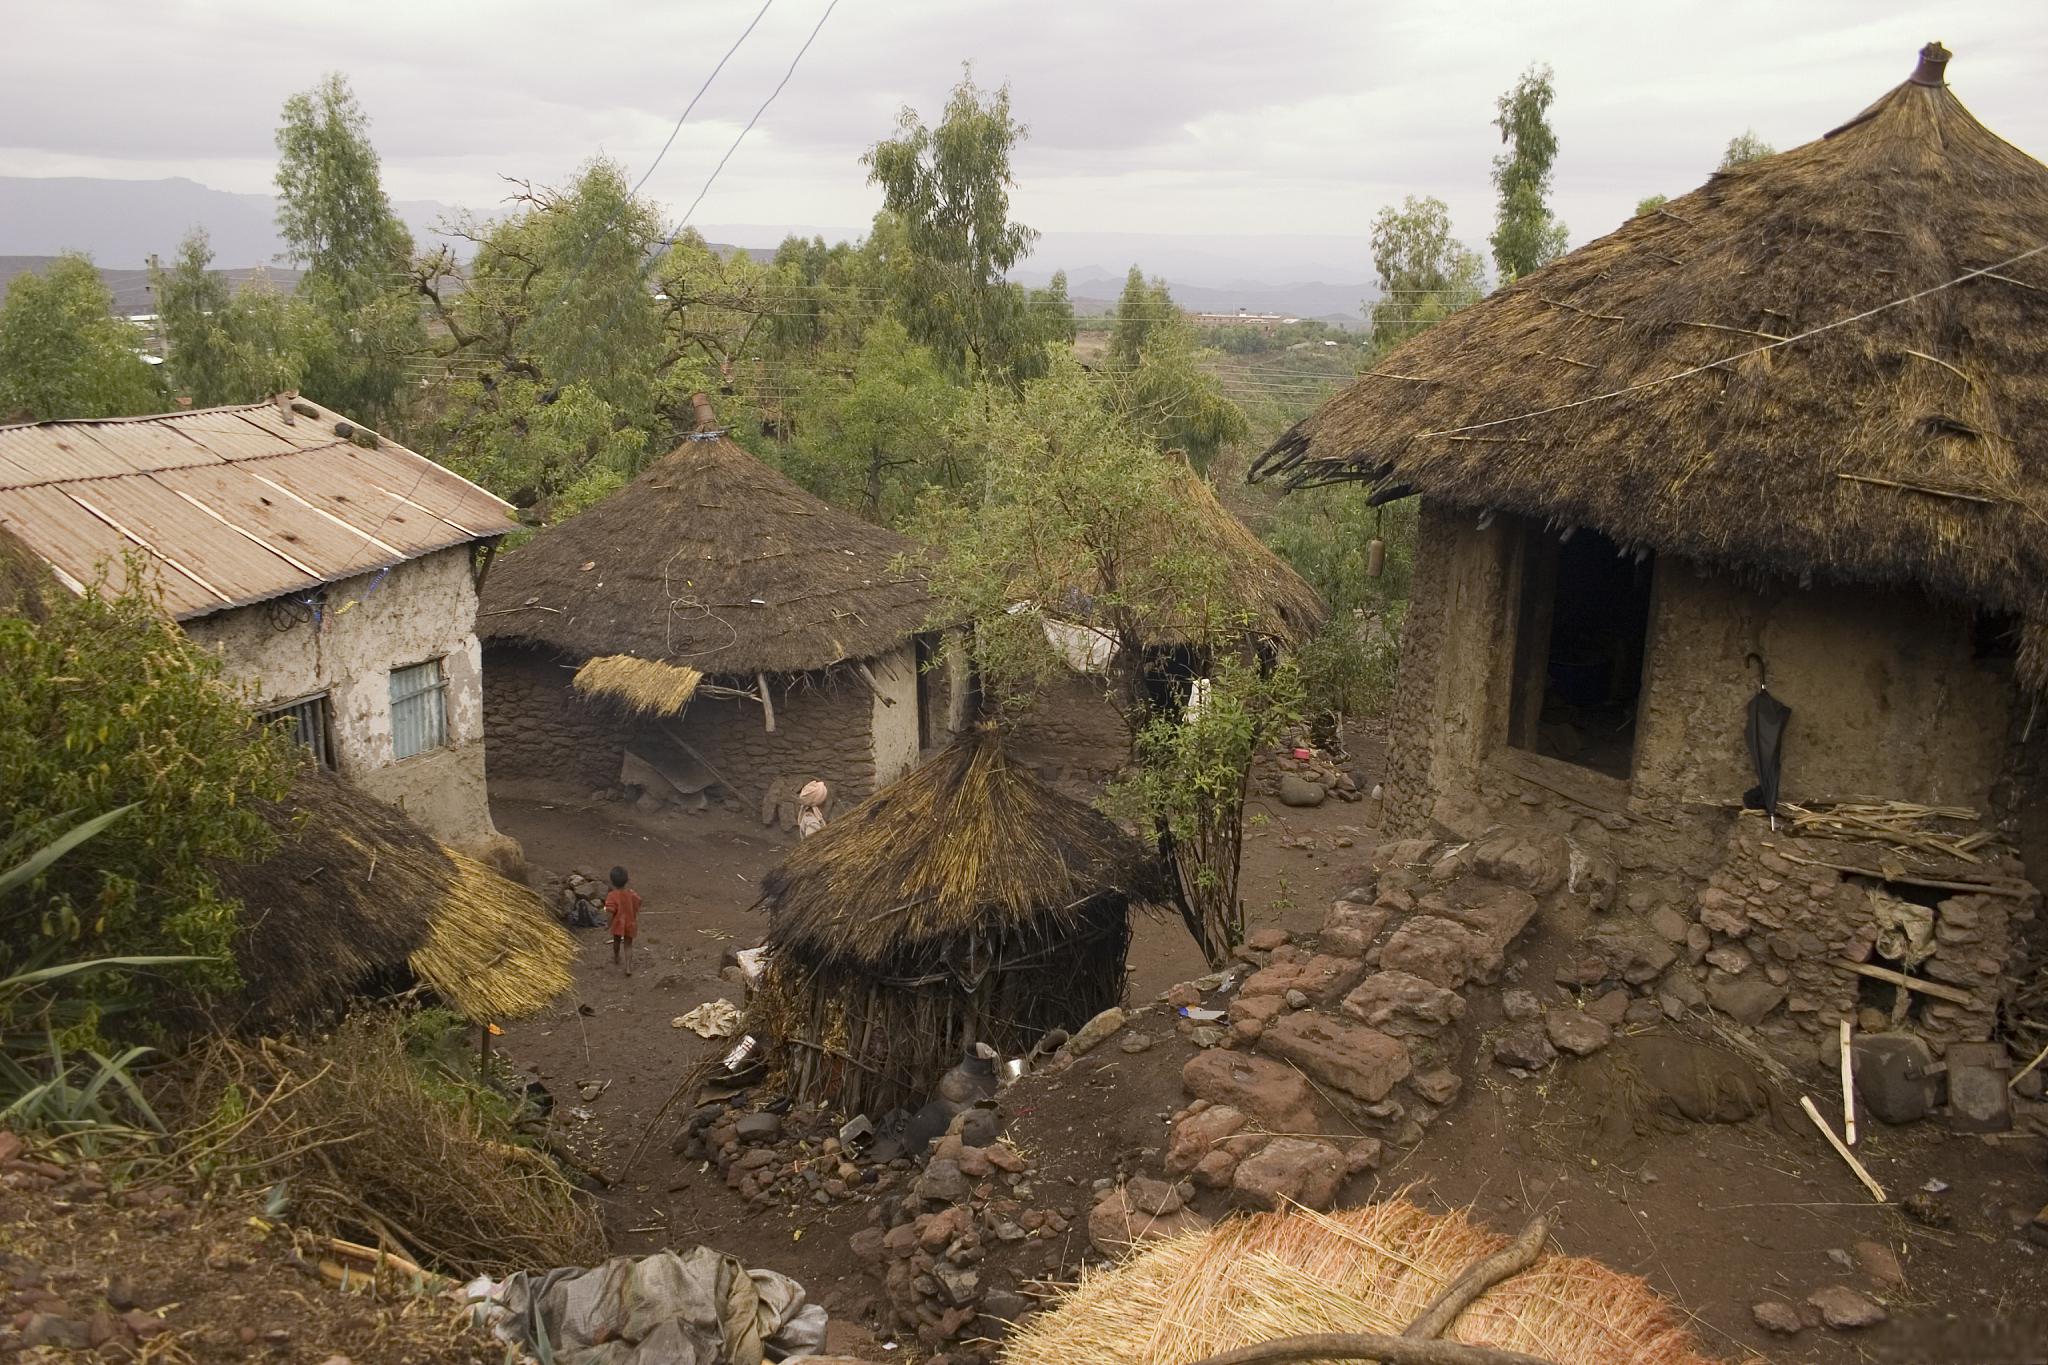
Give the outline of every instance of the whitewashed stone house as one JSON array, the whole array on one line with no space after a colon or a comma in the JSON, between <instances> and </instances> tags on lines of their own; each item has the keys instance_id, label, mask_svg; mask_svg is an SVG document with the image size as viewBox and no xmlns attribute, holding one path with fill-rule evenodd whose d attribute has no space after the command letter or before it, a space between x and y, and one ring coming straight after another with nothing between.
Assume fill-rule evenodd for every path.
<instances>
[{"instance_id":1,"label":"whitewashed stone house","mask_svg":"<svg viewBox=\"0 0 2048 1365\"><path fill-rule=\"evenodd\" d=\"M221 653L228 677L249 687L260 709L285 718L317 761L370 792L402 807L437 837L460 848L481 849L498 842L486 801L480 652L475 630L478 588L500 538L514 528L510 506L446 469L307 400L296 399L153 416L0 426L0 521L76 592L101 576L115 590L126 584L131 555L149 567L166 609L195 640Z\"/></svg>"}]
</instances>

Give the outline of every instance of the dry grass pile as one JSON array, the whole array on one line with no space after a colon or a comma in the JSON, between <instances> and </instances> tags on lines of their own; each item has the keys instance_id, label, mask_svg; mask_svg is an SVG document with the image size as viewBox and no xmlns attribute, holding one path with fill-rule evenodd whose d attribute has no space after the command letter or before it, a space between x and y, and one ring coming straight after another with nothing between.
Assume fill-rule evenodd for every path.
<instances>
[{"instance_id":1,"label":"dry grass pile","mask_svg":"<svg viewBox=\"0 0 2048 1365\"><path fill-rule=\"evenodd\" d=\"M1328 1215L1301 1210L1233 1219L1209 1231L1163 1242L1107 1270L1088 1274L1053 1310L1027 1319L1001 1356L1005 1365L1178 1365L1224 1351L1293 1335L1352 1332L1398 1335L1466 1268L1509 1242L1474 1225L1461 1214L1434 1215L1402 1198ZM1639 1280L1587 1259L1544 1254L1531 1267L1481 1295L1444 1334L1446 1341L1525 1352L1564 1365L1710 1365L1673 1308Z\"/></svg>"},{"instance_id":2,"label":"dry grass pile","mask_svg":"<svg viewBox=\"0 0 2048 1365\"><path fill-rule=\"evenodd\" d=\"M298 1226L398 1251L419 1263L459 1276L524 1268L595 1264L606 1252L596 1210L547 1155L517 1143L510 1101L409 1050L404 1017L391 1010L353 1016L331 1035L302 1047L274 1040L217 1039L201 1054L186 1091L197 1111L180 1137L181 1158L211 1177L265 1188L280 1181L287 1201L281 1216Z\"/></svg>"},{"instance_id":3,"label":"dry grass pile","mask_svg":"<svg viewBox=\"0 0 2048 1365\"><path fill-rule=\"evenodd\" d=\"M572 986L570 967L577 947L568 932L539 906L538 898L465 854L444 850L454 872L427 927L426 939L408 958L417 976L464 1016L479 1021L520 1017L535 1012Z\"/></svg>"},{"instance_id":4,"label":"dry grass pile","mask_svg":"<svg viewBox=\"0 0 2048 1365\"><path fill-rule=\"evenodd\" d=\"M266 804L263 815L279 837L278 849L260 862L217 867L224 891L242 901L244 912L234 951L247 998L244 1026L329 1016L359 996L403 988L415 976L473 1019L499 1019L533 1012L569 986L574 944L534 892L441 845L401 810L322 770L307 768L283 801Z\"/></svg>"},{"instance_id":5,"label":"dry grass pile","mask_svg":"<svg viewBox=\"0 0 2048 1365\"><path fill-rule=\"evenodd\" d=\"M573 688L586 697L610 701L630 714L665 718L680 715L695 694L704 675L692 668L626 655L608 655L588 660L573 676Z\"/></svg>"}]
</instances>

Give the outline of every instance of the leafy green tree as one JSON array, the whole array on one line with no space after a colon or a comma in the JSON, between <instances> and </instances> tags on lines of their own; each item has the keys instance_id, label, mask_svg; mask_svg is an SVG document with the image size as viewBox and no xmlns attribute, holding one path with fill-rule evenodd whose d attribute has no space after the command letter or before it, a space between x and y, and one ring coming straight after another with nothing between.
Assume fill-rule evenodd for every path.
<instances>
[{"instance_id":1,"label":"leafy green tree","mask_svg":"<svg viewBox=\"0 0 2048 1365\"><path fill-rule=\"evenodd\" d=\"M369 139L369 121L343 76L329 73L315 87L286 99L277 133L278 227L287 244L286 258L306 269L300 288L334 336L308 358L303 381L310 394L326 404L367 421L383 422L396 418L406 359L423 347L424 335L410 280L412 236L393 211L382 187L379 158Z\"/></svg>"},{"instance_id":2,"label":"leafy green tree","mask_svg":"<svg viewBox=\"0 0 2048 1365\"><path fill-rule=\"evenodd\" d=\"M1655 212L1669 202L1669 196L1661 193L1654 193L1639 200L1633 212L1633 216L1641 216Z\"/></svg>"},{"instance_id":3,"label":"leafy green tree","mask_svg":"<svg viewBox=\"0 0 2048 1365\"><path fill-rule=\"evenodd\" d=\"M1102 378L1108 406L1162 450L1175 449L1185 452L1198 469L1205 469L1222 447L1245 438L1251 429L1242 409L1224 394L1220 380L1201 363L1209 354L1199 345L1193 327L1173 300L1165 280L1146 280L1139 268L1132 266L1118 302L1115 321L1105 355Z\"/></svg>"},{"instance_id":4,"label":"leafy green tree","mask_svg":"<svg viewBox=\"0 0 2048 1365\"><path fill-rule=\"evenodd\" d=\"M81 598L53 589L38 616L0 615L0 773L14 827L53 836L122 807L132 807L88 841L0 896L0 975L61 960L137 954L197 955L207 962L177 968L180 979L199 988L232 986L236 979L230 951L238 906L223 896L213 869L217 860L261 856L275 844L256 802L284 796L300 758L281 730L256 726L242 696L221 681L219 659L192 642L161 610L147 587L116 595L93 583ZM126 982L120 973L96 973L83 986L111 1004ZM130 581L146 581L144 564L131 558Z\"/></svg>"},{"instance_id":5,"label":"leafy green tree","mask_svg":"<svg viewBox=\"0 0 2048 1365\"><path fill-rule=\"evenodd\" d=\"M1180 476L1146 436L1101 402L1097 390L1072 356L1055 356L1045 377L1025 382L1017 396L993 385L960 409L954 432L980 473L974 499L927 496L915 529L937 551L938 619L970 623L985 697L999 717L1017 717L1070 668L1048 639L1047 626L1080 626L1101 636L1109 654L1101 676L1106 697L1125 720L1142 773L1128 786L1122 811L1151 826L1176 870L1188 925L1211 961L1223 962L1242 934L1242 909L1236 894L1245 773L1252 747L1269 741L1288 720L1285 687L1261 691L1247 684L1263 675L1224 662L1245 652L1247 623L1235 603L1231 566L1191 531ZM1215 669L1209 702L1220 722L1174 738L1154 722L1178 712L1154 691L1159 642L1169 637Z\"/></svg>"},{"instance_id":6,"label":"leafy green tree","mask_svg":"<svg viewBox=\"0 0 2048 1365\"><path fill-rule=\"evenodd\" d=\"M1479 256L1453 237L1448 206L1440 199L1407 197L1401 209L1383 208L1374 220L1371 241L1380 296L1369 304L1375 355L1382 355L1456 310L1476 301L1484 291L1484 266Z\"/></svg>"},{"instance_id":7,"label":"leafy green tree","mask_svg":"<svg viewBox=\"0 0 2048 1365\"><path fill-rule=\"evenodd\" d=\"M1495 124L1509 150L1494 158L1492 174L1498 197L1496 225L1490 240L1494 259L1503 283L1527 274L1563 254L1568 233L1564 224L1556 220L1547 202L1559 143L1547 117L1555 96L1552 69L1546 65L1531 65L1510 90L1498 97Z\"/></svg>"},{"instance_id":8,"label":"leafy green tree","mask_svg":"<svg viewBox=\"0 0 2048 1365\"><path fill-rule=\"evenodd\" d=\"M1013 153L1027 132L1012 116L1008 86L985 95L968 72L954 90L938 125L926 126L912 108L901 111L896 136L874 144L864 156L871 182L882 188L889 235L897 246L889 261L894 304L914 340L927 346L952 373L987 373L1013 381L1043 368L1042 352L1033 333L1027 294L1005 276L1028 251L1037 233L1009 219Z\"/></svg>"},{"instance_id":9,"label":"leafy green tree","mask_svg":"<svg viewBox=\"0 0 2048 1365\"><path fill-rule=\"evenodd\" d=\"M319 354L329 340L307 303L255 285L233 295L226 279L210 268L213 254L204 228L187 235L170 269L151 264L151 285L166 343L166 369L172 389L199 407L258 401L277 392L298 387L309 356Z\"/></svg>"},{"instance_id":10,"label":"leafy green tree","mask_svg":"<svg viewBox=\"0 0 2048 1365\"><path fill-rule=\"evenodd\" d=\"M1054 273L1045 288L1028 290L1027 307L1032 324L1031 331L1032 338L1038 347L1055 349L1072 345L1077 333L1075 316L1066 273L1060 269Z\"/></svg>"},{"instance_id":11,"label":"leafy green tree","mask_svg":"<svg viewBox=\"0 0 2048 1365\"><path fill-rule=\"evenodd\" d=\"M870 519L893 522L908 513L921 490L934 485L958 489L967 474L950 434L950 423L967 393L948 380L929 351L913 342L900 322L885 318L869 328L851 366L824 368L799 399L797 423L801 451L791 472L815 492L840 505L855 506Z\"/></svg>"},{"instance_id":12,"label":"leafy green tree","mask_svg":"<svg viewBox=\"0 0 2048 1365\"><path fill-rule=\"evenodd\" d=\"M0 308L0 421L103 417L161 411L166 400L157 377L139 353L144 338L135 327L112 314L113 296L87 256L66 253L44 272L16 275Z\"/></svg>"},{"instance_id":13,"label":"leafy green tree","mask_svg":"<svg viewBox=\"0 0 2048 1365\"><path fill-rule=\"evenodd\" d=\"M1730 139L1717 170L1725 171L1740 165L1774 155L1777 150L1757 134L1752 128Z\"/></svg>"},{"instance_id":14,"label":"leafy green tree","mask_svg":"<svg viewBox=\"0 0 2048 1365\"><path fill-rule=\"evenodd\" d=\"M1149 341L1156 331L1162 328L1174 307L1165 281L1157 279L1148 281L1139 267L1134 264L1130 268L1115 308L1115 319L1107 349L1107 357L1115 363L1134 368L1139 363Z\"/></svg>"}]
</instances>

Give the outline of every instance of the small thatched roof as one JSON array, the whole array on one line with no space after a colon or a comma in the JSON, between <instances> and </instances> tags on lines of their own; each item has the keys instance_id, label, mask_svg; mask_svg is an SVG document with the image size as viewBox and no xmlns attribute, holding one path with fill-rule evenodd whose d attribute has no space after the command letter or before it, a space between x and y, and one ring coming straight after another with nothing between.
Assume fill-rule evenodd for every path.
<instances>
[{"instance_id":1,"label":"small thatched roof","mask_svg":"<svg viewBox=\"0 0 2048 1365\"><path fill-rule=\"evenodd\" d=\"M1621 542L1744 571L1909 585L2028 618L2029 676L2048 680L2048 193L2048 168L1984 128L1945 86L1946 50L1931 44L1912 77L1822 140L1729 170L1425 331L1280 439L1253 474L1288 473L1297 483L1364 479L1383 500L1411 493L1600 530Z\"/></svg>"},{"instance_id":2,"label":"small thatched roof","mask_svg":"<svg viewBox=\"0 0 2048 1365\"><path fill-rule=\"evenodd\" d=\"M587 697L609 701L630 714L670 718L683 712L704 678L701 672L691 668L623 655L612 655L589 659L575 673L571 682L576 691Z\"/></svg>"},{"instance_id":3,"label":"small thatched roof","mask_svg":"<svg viewBox=\"0 0 2048 1365\"><path fill-rule=\"evenodd\" d=\"M217 870L225 892L243 903L243 925L234 948L254 1021L304 1018L337 1010L359 993L390 989L415 976L464 1014L483 1021L532 1013L569 987L574 944L535 893L440 845L405 813L327 772L308 767L284 800L265 804L263 816L281 838L277 850L257 864L222 864Z\"/></svg>"},{"instance_id":4,"label":"small thatched roof","mask_svg":"<svg viewBox=\"0 0 2048 1365\"><path fill-rule=\"evenodd\" d=\"M623 488L503 557L486 580L477 627L487 641L535 644L575 658L622 654L683 665L714 676L804 672L883 655L925 628L934 601L924 579L901 565L919 552L913 541L829 505L765 466L717 430L691 436Z\"/></svg>"},{"instance_id":5,"label":"small thatched roof","mask_svg":"<svg viewBox=\"0 0 2048 1365\"><path fill-rule=\"evenodd\" d=\"M1185 500L1189 523L1175 528L1177 536L1192 531L1197 543L1190 548L1209 551L1229 566L1233 608L1245 614L1257 635L1288 648L1299 647L1320 628L1329 610L1316 590L1223 504L1210 484L1179 451L1167 455Z\"/></svg>"},{"instance_id":6,"label":"small thatched roof","mask_svg":"<svg viewBox=\"0 0 2048 1365\"><path fill-rule=\"evenodd\" d=\"M941 753L850 810L804 841L763 882L763 903L772 911L768 942L774 949L818 960L875 967L969 935L989 946L1014 931L1031 928L1056 934L1076 926L1098 896L1156 905L1165 899L1154 861L1107 817L1049 787L1007 757L996 734L982 728L962 736Z\"/></svg>"}]
</instances>

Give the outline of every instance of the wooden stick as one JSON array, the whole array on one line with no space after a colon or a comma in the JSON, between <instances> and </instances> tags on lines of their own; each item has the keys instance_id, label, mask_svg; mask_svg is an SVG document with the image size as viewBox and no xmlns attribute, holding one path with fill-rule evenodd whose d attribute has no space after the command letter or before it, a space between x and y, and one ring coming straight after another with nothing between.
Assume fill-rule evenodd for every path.
<instances>
[{"instance_id":1,"label":"wooden stick","mask_svg":"<svg viewBox=\"0 0 2048 1365\"><path fill-rule=\"evenodd\" d=\"M1843 1097L1844 1131L1846 1145L1853 1147L1857 1140L1855 1113L1853 1063L1851 1045L1851 1025L1845 1017L1839 1021L1840 1053L1840 1063Z\"/></svg>"},{"instance_id":2,"label":"wooden stick","mask_svg":"<svg viewBox=\"0 0 2048 1365\"><path fill-rule=\"evenodd\" d=\"M775 715L768 681L764 673L757 671L758 699L764 711L765 729L767 733L775 733L777 728Z\"/></svg>"},{"instance_id":3,"label":"wooden stick","mask_svg":"<svg viewBox=\"0 0 2048 1365\"><path fill-rule=\"evenodd\" d=\"M1403 1331L1402 1337L1412 1339L1440 1338L1463 1311L1488 1290L1528 1268L1541 1254L1549 1231L1547 1218L1539 1213L1508 1246L1468 1267Z\"/></svg>"},{"instance_id":4,"label":"wooden stick","mask_svg":"<svg viewBox=\"0 0 2048 1365\"><path fill-rule=\"evenodd\" d=\"M1909 885L2023 899L2031 898L2035 893L2034 889L2009 883L1936 880L1904 875L1892 875L1880 870L1810 858L1782 849L1777 850L1787 861Z\"/></svg>"},{"instance_id":5,"label":"wooden stick","mask_svg":"<svg viewBox=\"0 0 2048 1365\"><path fill-rule=\"evenodd\" d=\"M1954 987L1910 977L1902 973L1883 967L1841 959L1828 959L1832 966L1961 1005L1974 1006L1979 1002L1969 993Z\"/></svg>"},{"instance_id":6,"label":"wooden stick","mask_svg":"<svg viewBox=\"0 0 2048 1365\"><path fill-rule=\"evenodd\" d=\"M1883 1188L1827 1124L1809 1096L1802 1095L1800 1102L1801 1107L1835 1150L1878 1203L1889 1202Z\"/></svg>"},{"instance_id":7,"label":"wooden stick","mask_svg":"<svg viewBox=\"0 0 2048 1365\"><path fill-rule=\"evenodd\" d=\"M2044 1046L2041 1052L2036 1055L2030 1063L2015 1074L2008 1083L2008 1089L2015 1089L2025 1077L2037 1068L2041 1066L2044 1060L2048 1060L2048 1046Z\"/></svg>"},{"instance_id":8,"label":"wooden stick","mask_svg":"<svg viewBox=\"0 0 2048 1365\"><path fill-rule=\"evenodd\" d=\"M2008 500L1990 496L1873 476L1844 472L1837 472L1838 479L1926 495L1988 505L1998 505Z\"/></svg>"},{"instance_id":9,"label":"wooden stick","mask_svg":"<svg viewBox=\"0 0 2048 1365\"><path fill-rule=\"evenodd\" d=\"M1372 1360L1388 1365L1555 1365L1551 1361L1514 1351L1465 1345L1443 1341L1354 1333L1327 1333L1295 1336L1244 1347L1204 1358L1193 1365L1276 1365L1280 1363L1321 1359Z\"/></svg>"}]
</instances>

